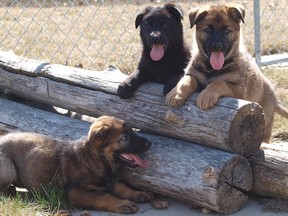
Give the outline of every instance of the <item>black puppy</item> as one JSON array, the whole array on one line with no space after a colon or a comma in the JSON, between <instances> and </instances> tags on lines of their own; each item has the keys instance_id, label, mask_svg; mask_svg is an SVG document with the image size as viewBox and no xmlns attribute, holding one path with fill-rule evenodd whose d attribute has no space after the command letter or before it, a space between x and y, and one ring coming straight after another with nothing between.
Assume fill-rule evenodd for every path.
<instances>
[{"instance_id":1,"label":"black puppy","mask_svg":"<svg viewBox=\"0 0 288 216\"><path fill-rule=\"evenodd\" d=\"M135 21L135 27L140 26L140 34L143 46L142 56L137 69L123 82L118 86L118 95L122 98L126 99L131 98L139 86L148 81L165 84L162 94L166 95L173 88L174 88L181 77L184 73L184 69L188 63L191 55L188 47L184 41L183 36L183 30L181 20L183 18L183 14L181 8L173 4L166 4L162 7L146 7L144 11L138 15Z\"/></svg>"}]
</instances>

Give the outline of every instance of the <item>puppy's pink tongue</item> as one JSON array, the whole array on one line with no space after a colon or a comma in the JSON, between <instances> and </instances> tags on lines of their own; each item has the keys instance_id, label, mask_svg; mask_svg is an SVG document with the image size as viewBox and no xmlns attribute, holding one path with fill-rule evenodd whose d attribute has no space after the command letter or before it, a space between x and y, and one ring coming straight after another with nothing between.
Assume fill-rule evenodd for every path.
<instances>
[{"instance_id":1,"label":"puppy's pink tongue","mask_svg":"<svg viewBox=\"0 0 288 216\"><path fill-rule=\"evenodd\" d=\"M219 70L223 67L224 63L224 56L223 52L212 52L211 56L210 57L210 63L213 69L215 70Z\"/></svg>"},{"instance_id":2,"label":"puppy's pink tongue","mask_svg":"<svg viewBox=\"0 0 288 216\"><path fill-rule=\"evenodd\" d=\"M131 157L134 159L135 163L144 168L148 168L149 165L147 161L143 160L141 157L136 154L131 154Z\"/></svg>"},{"instance_id":3,"label":"puppy's pink tongue","mask_svg":"<svg viewBox=\"0 0 288 216\"><path fill-rule=\"evenodd\" d=\"M150 57L153 59L151 60L158 61L164 56L164 50L163 45L159 44L154 44L150 53Z\"/></svg>"},{"instance_id":4,"label":"puppy's pink tongue","mask_svg":"<svg viewBox=\"0 0 288 216\"><path fill-rule=\"evenodd\" d=\"M142 159L139 155L135 154L125 153L120 154L127 160L128 160L139 166L143 167L144 168L148 168L149 164L148 162Z\"/></svg>"}]
</instances>

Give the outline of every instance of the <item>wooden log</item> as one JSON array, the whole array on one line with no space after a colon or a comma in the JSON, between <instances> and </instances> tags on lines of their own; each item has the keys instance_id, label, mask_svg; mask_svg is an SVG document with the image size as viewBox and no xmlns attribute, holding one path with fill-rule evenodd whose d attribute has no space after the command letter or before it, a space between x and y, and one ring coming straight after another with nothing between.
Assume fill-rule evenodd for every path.
<instances>
[{"instance_id":1,"label":"wooden log","mask_svg":"<svg viewBox=\"0 0 288 216\"><path fill-rule=\"evenodd\" d=\"M199 109L196 104L197 94L192 95L184 105L178 108L172 107L165 104L165 99L162 94L162 85L153 83L146 83L139 88L133 98L129 100L123 100L118 97L116 93L118 84L127 76L120 72L117 68L111 67L104 71L100 72L94 72L76 68L50 64L28 59L22 58L10 53L4 52L0 52L0 91L44 103L50 104L91 116L99 116L104 114L116 116L130 122L133 127L141 129L146 132L153 133L196 143L248 156L258 150L263 138L264 128L264 116L262 108L256 103L230 98L220 98L216 106L206 111Z\"/></svg>"},{"instance_id":2,"label":"wooden log","mask_svg":"<svg viewBox=\"0 0 288 216\"><path fill-rule=\"evenodd\" d=\"M288 148L287 150L288 142L283 142L269 144L263 143L261 146L261 150L257 151L257 153L252 156L248 158L253 168L253 173L254 179L253 188L252 192L258 195L271 197L284 199L288 200Z\"/></svg>"},{"instance_id":3,"label":"wooden log","mask_svg":"<svg viewBox=\"0 0 288 216\"><path fill-rule=\"evenodd\" d=\"M250 190L252 186L252 171L249 162L244 157L226 152L213 149L198 145L176 140L163 137L159 140L153 135L145 135L145 137L153 141L153 145L146 157L146 160L150 161L150 168L146 170L136 170L132 172L129 167L123 174L124 179L129 183L139 188L143 188L164 195L195 205L207 208L223 214L230 214L236 212L242 208L244 203L246 203L248 196L244 193Z\"/></svg>"},{"instance_id":4,"label":"wooden log","mask_svg":"<svg viewBox=\"0 0 288 216\"><path fill-rule=\"evenodd\" d=\"M0 105L1 109L0 116L0 128L1 134L5 134L14 131L22 131L33 132L38 133L69 140L73 140L78 139L85 135L88 131L90 124L89 122L79 121L81 120L67 118L58 114L54 114L40 109L38 109L25 105L7 100L0 97Z\"/></svg>"},{"instance_id":5,"label":"wooden log","mask_svg":"<svg viewBox=\"0 0 288 216\"><path fill-rule=\"evenodd\" d=\"M150 166L147 170L141 169L125 169L123 175L127 181L133 186L140 188L144 188L150 191L168 196L195 205L205 207L224 214L229 214L238 211L246 203L248 196L242 191L249 191L252 186L252 172L251 167L247 159L238 155L186 142L148 134L144 133L138 133L154 142L149 151L144 154L144 159L149 160ZM89 127L89 123L40 110L0 98L0 122L4 125L9 125L18 130L28 131L32 131L59 138L72 139L81 137L87 133ZM0 130L6 130L0 126Z\"/></svg>"}]
</instances>

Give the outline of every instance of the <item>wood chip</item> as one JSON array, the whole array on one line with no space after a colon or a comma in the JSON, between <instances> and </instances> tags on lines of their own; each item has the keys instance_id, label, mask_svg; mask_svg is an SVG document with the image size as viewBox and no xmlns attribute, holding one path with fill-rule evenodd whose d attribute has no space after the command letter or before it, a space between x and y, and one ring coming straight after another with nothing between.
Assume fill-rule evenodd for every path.
<instances>
[{"instance_id":1,"label":"wood chip","mask_svg":"<svg viewBox=\"0 0 288 216\"><path fill-rule=\"evenodd\" d=\"M158 209L165 209L169 207L168 205L168 201L158 200L154 200L156 201L152 201L151 204L153 208Z\"/></svg>"}]
</instances>

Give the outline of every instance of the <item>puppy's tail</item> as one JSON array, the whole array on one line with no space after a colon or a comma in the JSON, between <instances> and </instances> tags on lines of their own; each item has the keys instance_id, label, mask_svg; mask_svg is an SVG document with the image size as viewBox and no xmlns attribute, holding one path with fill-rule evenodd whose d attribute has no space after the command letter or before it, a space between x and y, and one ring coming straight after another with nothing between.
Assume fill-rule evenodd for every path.
<instances>
[{"instance_id":1,"label":"puppy's tail","mask_svg":"<svg viewBox=\"0 0 288 216\"><path fill-rule=\"evenodd\" d=\"M277 103L276 108L276 110L275 111L280 115L286 118L288 118L288 109L279 103Z\"/></svg>"}]
</instances>

